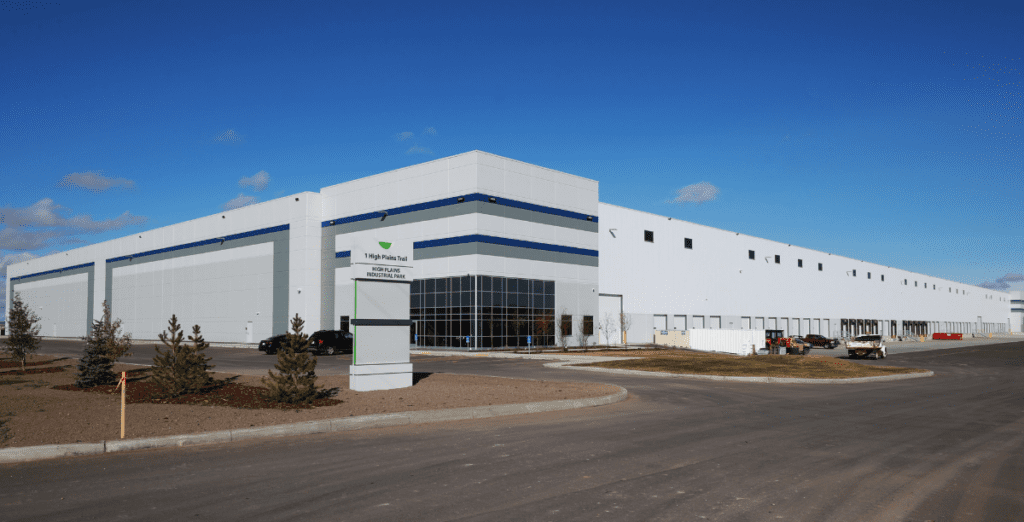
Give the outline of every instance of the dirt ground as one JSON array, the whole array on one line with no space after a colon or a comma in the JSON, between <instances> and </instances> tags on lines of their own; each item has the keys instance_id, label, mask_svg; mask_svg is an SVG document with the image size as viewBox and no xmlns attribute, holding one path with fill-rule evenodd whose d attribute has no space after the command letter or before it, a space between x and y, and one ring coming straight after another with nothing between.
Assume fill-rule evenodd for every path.
<instances>
[{"instance_id":1,"label":"dirt ground","mask_svg":"<svg viewBox=\"0 0 1024 522\"><path fill-rule=\"evenodd\" d=\"M273 408L247 409L219 406L143 403L128 404L125 438L135 438L196 433L373 414L598 397L615 393L617 388L600 384L553 382L433 373L417 375L418 380L412 388L367 392L356 392L348 390L348 376L321 376L317 383L327 388L339 388L332 398L341 402L333 405L301 410ZM33 355L27 374L19 374L20 367L0 368L0 447L101 441L118 439L120 430L120 393L71 391L59 390L52 387L73 384L78 360ZM214 373L217 379L233 378L235 383L261 387L260 377ZM137 370L137 365L115 365L115 372Z\"/></svg>"},{"instance_id":2,"label":"dirt ground","mask_svg":"<svg viewBox=\"0 0 1024 522\"><path fill-rule=\"evenodd\" d=\"M708 375L804 378L852 378L926 372L928 370L861 364L847 360L817 355L800 356L794 355L741 356L733 355L668 349L657 350L604 351L593 355L625 356L638 357L640 359L600 362L582 365L608 368Z\"/></svg>"}]
</instances>

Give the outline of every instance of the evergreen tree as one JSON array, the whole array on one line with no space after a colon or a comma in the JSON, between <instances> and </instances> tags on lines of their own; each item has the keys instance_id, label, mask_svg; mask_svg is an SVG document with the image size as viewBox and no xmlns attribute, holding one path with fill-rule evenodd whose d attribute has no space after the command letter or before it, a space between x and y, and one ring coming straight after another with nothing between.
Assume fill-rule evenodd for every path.
<instances>
[{"instance_id":1,"label":"evergreen tree","mask_svg":"<svg viewBox=\"0 0 1024 522\"><path fill-rule=\"evenodd\" d=\"M153 380L167 395L172 397L190 393L198 393L213 383L213 377L207 372L215 366L208 363L212 359L204 354L204 350L209 346L203 338L198 325L193 325L192 334L188 338L191 344L182 344L184 335L177 321L176 315L172 314L167 331L159 333L159 338L166 347L166 351L157 346L152 373Z\"/></svg>"},{"instance_id":2,"label":"evergreen tree","mask_svg":"<svg viewBox=\"0 0 1024 522\"><path fill-rule=\"evenodd\" d=\"M292 331L287 334L287 339L277 354L278 359L275 367L279 373L275 374L272 370L268 370L268 377L263 377L263 382L268 388L267 395L271 400L289 403L310 403L322 392L316 385L315 368L318 360L307 351L308 337L302 333L304 322L297 314L291 321Z\"/></svg>"},{"instance_id":3,"label":"evergreen tree","mask_svg":"<svg viewBox=\"0 0 1024 522\"><path fill-rule=\"evenodd\" d=\"M131 335L120 333L121 325L121 320L112 320L109 304L104 300L102 318L94 321L92 328L85 340L86 344L83 356L79 362L75 385L82 388L117 383L117 378L112 368L115 361L124 355L131 355L130 351L132 344Z\"/></svg>"},{"instance_id":4,"label":"evergreen tree","mask_svg":"<svg viewBox=\"0 0 1024 522\"><path fill-rule=\"evenodd\" d=\"M19 293L15 292L13 297L8 315L8 337L4 342L4 350L13 358L21 362L21 369L25 372L25 365L28 355L37 351L39 347L40 319L22 300Z\"/></svg>"}]
</instances>

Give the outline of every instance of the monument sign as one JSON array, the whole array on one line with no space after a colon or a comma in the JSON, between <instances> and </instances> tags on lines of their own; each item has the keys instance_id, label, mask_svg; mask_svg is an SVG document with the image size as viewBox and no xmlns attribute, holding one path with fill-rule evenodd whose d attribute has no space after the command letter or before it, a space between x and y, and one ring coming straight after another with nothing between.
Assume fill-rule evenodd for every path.
<instances>
[{"instance_id":1,"label":"monument sign","mask_svg":"<svg viewBox=\"0 0 1024 522\"><path fill-rule=\"evenodd\" d=\"M352 250L351 261L354 286L354 298L353 317L351 321L353 337L353 361L350 367L350 389L357 391L385 390L412 386L412 366L409 353L409 334L411 322L409 315L413 249L411 243L393 243L378 241L357 244Z\"/></svg>"}]
</instances>

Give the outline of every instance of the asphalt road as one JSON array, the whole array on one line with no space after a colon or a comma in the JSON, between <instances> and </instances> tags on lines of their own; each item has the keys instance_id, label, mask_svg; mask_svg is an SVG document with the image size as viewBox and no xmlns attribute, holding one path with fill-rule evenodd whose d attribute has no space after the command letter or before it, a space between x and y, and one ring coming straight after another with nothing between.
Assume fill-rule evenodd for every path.
<instances>
[{"instance_id":1,"label":"asphalt road","mask_svg":"<svg viewBox=\"0 0 1024 522\"><path fill-rule=\"evenodd\" d=\"M5 520L218 519L277 520L789 520L997 521L1024 520L1024 342L894 354L883 363L932 369L935 377L873 384L793 385L712 382L546 369L537 361L481 358L420 360L417 370L615 383L631 390L630 400L613 405L574 411L276 439L213 446L126 453L0 466L0 517ZM233 363L217 349L217 365L254 364L249 353Z\"/></svg>"}]
</instances>

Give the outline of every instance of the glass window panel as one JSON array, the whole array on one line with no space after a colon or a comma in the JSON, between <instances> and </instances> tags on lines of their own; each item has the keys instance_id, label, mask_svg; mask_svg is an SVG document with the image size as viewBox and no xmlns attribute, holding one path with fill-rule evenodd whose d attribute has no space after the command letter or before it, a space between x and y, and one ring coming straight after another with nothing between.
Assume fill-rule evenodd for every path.
<instances>
[{"instance_id":1,"label":"glass window panel","mask_svg":"<svg viewBox=\"0 0 1024 522\"><path fill-rule=\"evenodd\" d=\"M450 294L449 293L451 301L450 304L456 307L461 306L461 292L454 292Z\"/></svg>"},{"instance_id":2,"label":"glass window panel","mask_svg":"<svg viewBox=\"0 0 1024 522\"><path fill-rule=\"evenodd\" d=\"M461 277L461 291L467 291L472 290L471 283L471 277L467 275Z\"/></svg>"},{"instance_id":3,"label":"glass window panel","mask_svg":"<svg viewBox=\"0 0 1024 522\"><path fill-rule=\"evenodd\" d=\"M544 282L542 281L536 280L532 282L532 293L537 294L544 294Z\"/></svg>"},{"instance_id":4,"label":"glass window panel","mask_svg":"<svg viewBox=\"0 0 1024 522\"><path fill-rule=\"evenodd\" d=\"M436 280L432 279L428 279L424 281L425 285L425 293L431 293L435 292L436 282Z\"/></svg>"},{"instance_id":5,"label":"glass window panel","mask_svg":"<svg viewBox=\"0 0 1024 522\"><path fill-rule=\"evenodd\" d=\"M555 295L546 295L544 302L544 308L552 311L555 307Z\"/></svg>"},{"instance_id":6,"label":"glass window panel","mask_svg":"<svg viewBox=\"0 0 1024 522\"><path fill-rule=\"evenodd\" d=\"M525 279L518 279L518 293L529 293L530 289L530 281Z\"/></svg>"},{"instance_id":7,"label":"glass window panel","mask_svg":"<svg viewBox=\"0 0 1024 522\"><path fill-rule=\"evenodd\" d=\"M411 298L411 303L410 305L411 309L418 309L420 305L421 300L421 296L417 294L413 294L409 297Z\"/></svg>"},{"instance_id":8,"label":"glass window panel","mask_svg":"<svg viewBox=\"0 0 1024 522\"><path fill-rule=\"evenodd\" d=\"M481 284L480 289L484 291L488 291L492 290L491 285L492 278L489 276L481 276Z\"/></svg>"},{"instance_id":9,"label":"glass window panel","mask_svg":"<svg viewBox=\"0 0 1024 522\"><path fill-rule=\"evenodd\" d=\"M483 292L481 295L481 300L480 305L486 307L490 307L492 303L491 294L490 292Z\"/></svg>"},{"instance_id":10,"label":"glass window panel","mask_svg":"<svg viewBox=\"0 0 1024 522\"><path fill-rule=\"evenodd\" d=\"M545 289L544 293L550 295L554 295L555 291L555 285L554 281L545 281Z\"/></svg>"},{"instance_id":11,"label":"glass window panel","mask_svg":"<svg viewBox=\"0 0 1024 522\"><path fill-rule=\"evenodd\" d=\"M447 292L447 278L440 278L435 280L435 292L440 293Z\"/></svg>"},{"instance_id":12,"label":"glass window panel","mask_svg":"<svg viewBox=\"0 0 1024 522\"><path fill-rule=\"evenodd\" d=\"M460 291L461 289L461 278L456 277L451 279L452 284L451 289L451 291L456 292Z\"/></svg>"},{"instance_id":13,"label":"glass window panel","mask_svg":"<svg viewBox=\"0 0 1024 522\"><path fill-rule=\"evenodd\" d=\"M436 302L435 306L440 308L441 307L448 307L448 294L443 293L435 294Z\"/></svg>"},{"instance_id":14,"label":"glass window panel","mask_svg":"<svg viewBox=\"0 0 1024 522\"><path fill-rule=\"evenodd\" d=\"M425 300L425 306L431 308L436 306L436 294L424 294Z\"/></svg>"},{"instance_id":15,"label":"glass window panel","mask_svg":"<svg viewBox=\"0 0 1024 522\"><path fill-rule=\"evenodd\" d=\"M518 286L518 280L516 279L511 278L507 280L507 291L510 292L517 292Z\"/></svg>"},{"instance_id":16,"label":"glass window panel","mask_svg":"<svg viewBox=\"0 0 1024 522\"><path fill-rule=\"evenodd\" d=\"M465 306L474 306L474 292L462 292L462 304Z\"/></svg>"}]
</instances>

